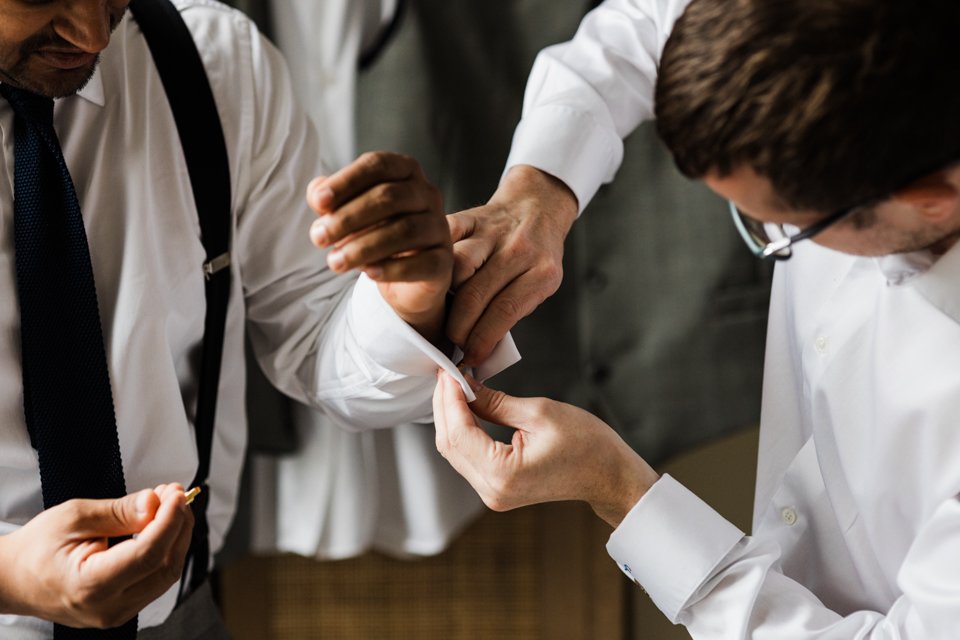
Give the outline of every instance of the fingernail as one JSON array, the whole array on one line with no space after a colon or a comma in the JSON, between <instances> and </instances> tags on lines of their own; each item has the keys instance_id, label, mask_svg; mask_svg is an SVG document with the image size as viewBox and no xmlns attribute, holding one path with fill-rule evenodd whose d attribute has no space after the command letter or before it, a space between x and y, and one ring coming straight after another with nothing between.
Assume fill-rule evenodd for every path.
<instances>
[{"instance_id":1,"label":"fingernail","mask_svg":"<svg viewBox=\"0 0 960 640\"><path fill-rule=\"evenodd\" d=\"M366 267L365 272L368 277L374 280L379 280L383 275L383 268L378 266Z\"/></svg>"},{"instance_id":2,"label":"fingernail","mask_svg":"<svg viewBox=\"0 0 960 640\"><path fill-rule=\"evenodd\" d=\"M327 262L331 269L337 271L341 270L344 266L345 262L342 252L336 250L330 252L327 257Z\"/></svg>"},{"instance_id":3,"label":"fingernail","mask_svg":"<svg viewBox=\"0 0 960 640\"><path fill-rule=\"evenodd\" d=\"M329 241L329 235L325 223L321 220L317 220L311 225L310 232L311 239L317 246L326 246Z\"/></svg>"}]
</instances>

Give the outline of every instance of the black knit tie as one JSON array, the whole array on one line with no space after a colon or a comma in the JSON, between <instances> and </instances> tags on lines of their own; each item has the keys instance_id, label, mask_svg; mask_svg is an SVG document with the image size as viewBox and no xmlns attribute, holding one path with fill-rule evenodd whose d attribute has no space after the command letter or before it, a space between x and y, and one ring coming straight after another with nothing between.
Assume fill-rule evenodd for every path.
<instances>
[{"instance_id":1,"label":"black knit tie","mask_svg":"<svg viewBox=\"0 0 960 640\"><path fill-rule=\"evenodd\" d=\"M20 307L24 410L31 443L38 453L44 509L74 498L117 498L126 493L111 389L90 255L78 199L53 126L53 100L0 83L0 92L13 108L15 116L14 228L17 287ZM55 626L55 639L136 638L136 618L121 627L104 631Z\"/></svg>"}]
</instances>

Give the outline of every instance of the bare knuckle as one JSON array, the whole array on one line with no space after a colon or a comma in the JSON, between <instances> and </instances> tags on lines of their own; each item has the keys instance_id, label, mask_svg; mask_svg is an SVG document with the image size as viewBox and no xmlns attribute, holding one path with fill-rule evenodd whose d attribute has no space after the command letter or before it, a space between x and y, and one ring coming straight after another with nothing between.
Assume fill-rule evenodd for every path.
<instances>
[{"instance_id":1,"label":"bare knuckle","mask_svg":"<svg viewBox=\"0 0 960 640\"><path fill-rule=\"evenodd\" d=\"M492 495L488 495L483 498L483 501L486 506L493 511L498 512L504 512L510 510L509 506L500 496Z\"/></svg>"},{"instance_id":2,"label":"bare knuckle","mask_svg":"<svg viewBox=\"0 0 960 640\"><path fill-rule=\"evenodd\" d=\"M420 234L418 233L419 227L418 221L415 216L408 215L399 218L394 222L393 231L397 237L408 242L418 238Z\"/></svg>"},{"instance_id":3,"label":"bare knuckle","mask_svg":"<svg viewBox=\"0 0 960 640\"><path fill-rule=\"evenodd\" d=\"M462 300L463 307L470 310L480 310L484 308L486 304L486 293L476 286L468 286L461 288L456 295Z\"/></svg>"},{"instance_id":4,"label":"bare knuckle","mask_svg":"<svg viewBox=\"0 0 960 640\"><path fill-rule=\"evenodd\" d=\"M542 280L549 288L549 295L553 295L559 287L563 278L563 269L561 264L556 262L551 261L544 266L541 270Z\"/></svg>"},{"instance_id":5,"label":"bare knuckle","mask_svg":"<svg viewBox=\"0 0 960 640\"><path fill-rule=\"evenodd\" d=\"M532 418L539 421L545 419L549 414L551 407L551 401L546 398L539 397L535 398L530 398L526 404Z\"/></svg>"},{"instance_id":6,"label":"bare knuckle","mask_svg":"<svg viewBox=\"0 0 960 640\"><path fill-rule=\"evenodd\" d=\"M84 519L86 514L86 510L80 500L73 499L61 504L60 508L64 517L71 522L78 522Z\"/></svg>"},{"instance_id":7,"label":"bare knuckle","mask_svg":"<svg viewBox=\"0 0 960 640\"><path fill-rule=\"evenodd\" d=\"M513 236L503 250L512 260L522 260L526 261L530 256L535 254L538 248L539 243L534 239L525 234L520 234Z\"/></svg>"},{"instance_id":8,"label":"bare knuckle","mask_svg":"<svg viewBox=\"0 0 960 640\"><path fill-rule=\"evenodd\" d=\"M514 484L512 479L508 477L497 477L490 481L490 493L488 496L489 501L488 506L495 511L506 511L512 508L514 502L511 497L514 490Z\"/></svg>"},{"instance_id":9,"label":"bare knuckle","mask_svg":"<svg viewBox=\"0 0 960 640\"><path fill-rule=\"evenodd\" d=\"M358 159L358 163L365 168L371 171L376 172L382 171L385 167L384 152L368 151L360 155Z\"/></svg>"},{"instance_id":10,"label":"bare knuckle","mask_svg":"<svg viewBox=\"0 0 960 640\"><path fill-rule=\"evenodd\" d=\"M506 400L507 396L505 392L498 390L492 390L488 402L489 409L494 413L501 411Z\"/></svg>"},{"instance_id":11,"label":"bare knuckle","mask_svg":"<svg viewBox=\"0 0 960 640\"><path fill-rule=\"evenodd\" d=\"M399 199L400 195L398 187L393 183L383 183L376 186L370 191L369 200L371 207L380 210L391 209L395 202Z\"/></svg>"},{"instance_id":12,"label":"bare knuckle","mask_svg":"<svg viewBox=\"0 0 960 640\"><path fill-rule=\"evenodd\" d=\"M113 516L117 522L125 522L125 515L123 507L123 504L121 500L113 500L111 504L111 511Z\"/></svg>"},{"instance_id":13,"label":"bare knuckle","mask_svg":"<svg viewBox=\"0 0 960 640\"><path fill-rule=\"evenodd\" d=\"M501 296L494 301L491 306L494 313L502 317L513 319L518 319L526 315L525 307L522 302L516 298L509 296Z\"/></svg>"}]
</instances>

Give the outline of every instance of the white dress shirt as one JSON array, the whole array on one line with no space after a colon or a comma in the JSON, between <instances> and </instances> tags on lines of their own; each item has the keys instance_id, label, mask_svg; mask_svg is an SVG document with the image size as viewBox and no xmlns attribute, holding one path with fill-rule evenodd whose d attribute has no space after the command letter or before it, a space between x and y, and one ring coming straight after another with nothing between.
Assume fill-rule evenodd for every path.
<instances>
[{"instance_id":1,"label":"white dress shirt","mask_svg":"<svg viewBox=\"0 0 960 640\"><path fill-rule=\"evenodd\" d=\"M771 304L753 537L747 537L668 475L658 481L611 536L607 550L626 574L638 582L672 621L685 624L696 639L783 638L957 638L960 621L960 327L960 246L935 262L925 253L860 260L803 242L788 265L778 267ZM529 79L523 114L507 165L530 164L559 177L575 191L582 211L602 183L613 178L622 156L622 137L651 116L657 64L672 25L687 5L687 0L608 0L585 18L573 41L546 49L538 58Z\"/></svg>"},{"instance_id":2,"label":"white dress shirt","mask_svg":"<svg viewBox=\"0 0 960 640\"><path fill-rule=\"evenodd\" d=\"M325 267L325 255L310 244L307 231L313 216L304 202L305 185L322 171L315 131L297 106L282 58L242 14L207 0L176 1L198 44L222 120L229 159L232 191L232 282L209 483L210 550L216 552L232 519L245 442L243 335L247 330L264 373L286 394L322 409L333 422L348 428L388 427L404 421L429 420L437 363L449 361L394 314L370 279L335 274ZM55 101L55 123L82 208L98 293L127 491L169 482L190 483L198 466L193 427L205 303L198 219L180 144L164 91L137 25L128 14L118 26L91 82L77 95ZM6 302L0 308L0 534L9 533L41 512L42 504L37 458L24 426L13 242L13 113L6 101L0 101L0 138L4 161L0 169L0 282ZM3 638L42 638L51 635L49 622L9 615L0 617ZM140 613L140 627L157 625L167 617L175 601L176 586Z\"/></svg>"},{"instance_id":3,"label":"white dress shirt","mask_svg":"<svg viewBox=\"0 0 960 640\"><path fill-rule=\"evenodd\" d=\"M776 271L769 326L753 535L748 538L669 476L664 476L634 508L611 537L607 549L626 573L637 580L672 621L686 625L696 639L868 638L953 639L960 628L960 302L960 244L935 262L927 252L878 259L854 258L806 242L796 248L796 256Z\"/></svg>"}]
</instances>

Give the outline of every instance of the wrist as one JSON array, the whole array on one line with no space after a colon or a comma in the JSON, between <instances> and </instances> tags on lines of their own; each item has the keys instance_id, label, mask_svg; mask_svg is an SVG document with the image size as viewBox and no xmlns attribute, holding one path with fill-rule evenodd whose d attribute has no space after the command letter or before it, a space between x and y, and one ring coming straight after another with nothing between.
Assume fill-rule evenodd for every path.
<instances>
[{"instance_id":1,"label":"wrist","mask_svg":"<svg viewBox=\"0 0 960 640\"><path fill-rule=\"evenodd\" d=\"M609 472L605 482L601 483L603 487L600 496L590 504L596 514L613 528L617 528L626 516L660 477L636 452L624 444L625 450L616 463L608 465Z\"/></svg>"},{"instance_id":2,"label":"wrist","mask_svg":"<svg viewBox=\"0 0 960 640\"><path fill-rule=\"evenodd\" d=\"M4 567L0 573L0 614L6 614L23 615L27 613L18 596L17 582L18 578L14 560L17 553L10 548L12 543L11 534L0 536L0 567ZM21 581L24 576L20 576Z\"/></svg>"},{"instance_id":3,"label":"wrist","mask_svg":"<svg viewBox=\"0 0 960 640\"><path fill-rule=\"evenodd\" d=\"M414 329L427 340L443 351L447 340L445 334L446 311L445 302L441 301L438 305L426 309L413 311L401 309L394 309L398 317Z\"/></svg>"},{"instance_id":4,"label":"wrist","mask_svg":"<svg viewBox=\"0 0 960 640\"><path fill-rule=\"evenodd\" d=\"M501 199L509 203L521 199L532 199L539 205L538 209L546 211L560 226L565 236L579 215L578 201L573 191L560 179L531 165L515 165L508 170L492 199Z\"/></svg>"}]
</instances>

